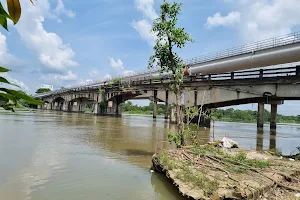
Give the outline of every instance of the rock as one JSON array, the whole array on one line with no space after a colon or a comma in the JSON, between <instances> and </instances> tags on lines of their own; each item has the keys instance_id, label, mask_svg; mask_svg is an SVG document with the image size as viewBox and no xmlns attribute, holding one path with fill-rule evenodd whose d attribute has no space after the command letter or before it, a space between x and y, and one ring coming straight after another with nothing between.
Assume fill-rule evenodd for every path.
<instances>
[{"instance_id":1,"label":"rock","mask_svg":"<svg viewBox=\"0 0 300 200\"><path fill-rule=\"evenodd\" d=\"M221 145L222 143L223 147L228 148L238 148L238 143L226 137L224 137L221 141Z\"/></svg>"},{"instance_id":2,"label":"rock","mask_svg":"<svg viewBox=\"0 0 300 200\"><path fill-rule=\"evenodd\" d=\"M295 197L300 199L300 193L297 193L295 196Z\"/></svg>"}]
</instances>

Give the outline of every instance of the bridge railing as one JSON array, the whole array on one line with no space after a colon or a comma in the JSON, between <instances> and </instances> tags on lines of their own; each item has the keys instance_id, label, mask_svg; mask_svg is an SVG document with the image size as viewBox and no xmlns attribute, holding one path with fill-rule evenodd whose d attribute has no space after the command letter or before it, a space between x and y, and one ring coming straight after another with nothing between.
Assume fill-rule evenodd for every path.
<instances>
[{"instance_id":1,"label":"bridge railing","mask_svg":"<svg viewBox=\"0 0 300 200\"><path fill-rule=\"evenodd\" d=\"M286 45L300 42L300 32L295 32L297 33L293 33L282 36L272 38L253 43L247 44L240 46L228 49L214 53L205 55L203 56L193 58L185 60L185 64L188 65L192 66L193 65L211 61L230 57L244 54L266 49L283 46Z\"/></svg>"},{"instance_id":2,"label":"bridge railing","mask_svg":"<svg viewBox=\"0 0 300 200\"><path fill-rule=\"evenodd\" d=\"M259 69L242 71L238 71L227 73L215 74L205 75L201 75L193 77L185 77L184 82L188 83L189 82L199 82L220 81L224 81L248 79L252 79L263 80L269 78L277 78L294 76L299 75L300 71L300 66L290 65L291 66L278 67ZM131 81L129 85L127 85L128 87L133 86L146 85L153 84L170 83L171 81L170 79L166 78L158 78L156 79L134 80ZM297 67L299 71L297 75Z\"/></svg>"}]
</instances>

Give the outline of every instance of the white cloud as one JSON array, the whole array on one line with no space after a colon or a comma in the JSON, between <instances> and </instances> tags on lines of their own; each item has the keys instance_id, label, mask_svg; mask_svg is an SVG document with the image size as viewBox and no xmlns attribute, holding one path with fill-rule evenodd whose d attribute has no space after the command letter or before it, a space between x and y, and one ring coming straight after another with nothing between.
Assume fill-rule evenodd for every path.
<instances>
[{"instance_id":1,"label":"white cloud","mask_svg":"<svg viewBox=\"0 0 300 200\"><path fill-rule=\"evenodd\" d=\"M158 16L155 11L154 8L154 0L135 0L135 4L138 10L142 12L145 17L153 21L154 19L158 18Z\"/></svg>"},{"instance_id":2,"label":"white cloud","mask_svg":"<svg viewBox=\"0 0 300 200\"><path fill-rule=\"evenodd\" d=\"M29 91L29 87L24 83L25 82L19 81L11 77L6 73L3 73L0 75L7 79L10 83L18 85L19 87L14 86L10 85L6 85L5 88L7 88L19 90L21 89L23 91L27 92Z\"/></svg>"},{"instance_id":3,"label":"white cloud","mask_svg":"<svg viewBox=\"0 0 300 200\"><path fill-rule=\"evenodd\" d=\"M140 34L141 38L148 42L148 44L153 47L156 41L157 37L155 33L151 32L152 27L150 23L147 20L143 19L144 20L137 21L133 21L131 25L132 25L133 28Z\"/></svg>"},{"instance_id":4,"label":"white cloud","mask_svg":"<svg viewBox=\"0 0 300 200\"><path fill-rule=\"evenodd\" d=\"M9 51L7 47L6 36L4 35L0 32L0 65L7 68L14 70L16 67L21 65L23 63L13 55L9 53Z\"/></svg>"},{"instance_id":5,"label":"white cloud","mask_svg":"<svg viewBox=\"0 0 300 200\"><path fill-rule=\"evenodd\" d=\"M270 38L286 34L293 32L293 28L300 25L300 20L299 15L300 11L299 0L251 0L253 1L245 0L224 0L225 2L232 3L234 6L239 5L239 12L241 13L239 26L237 26L237 29L241 35L245 42L251 42ZM215 23L220 25L220 23ZM213 17L210 18L213 19Z\"/></svg>"},{"instance_id":6,"label":"white cloud","mask_svg":"<svg viewBox=\"0 0 300 200\"><path fill-rule=\"evenodd\" d=\"M210 15L207 19L206 27L211 28L221 26L233 26L239 23L240 22L241 14L240 12L230 12L227 16L223 16L219 13L215 13L212 17Z\"/></svg>"},{"instance_id":7,"label":"white cloud","mask_svg":"<svg viewBox=\"0 0 300 200\"><path fill-rule=\"evenodd\" d=\"M55 9L55 13L58 15L60 15L65 14L67 17L71 18L75 17L75 13L73 11L66 9L64 5L62 0L57 0L57 5Z\"/></svg>"},{"instance_id":8,"label":"white cloud","mask_svg":"<svg viewBox=\"0 0 300 200\"><path fill-rule=\"evenodd\" d=\"M124 70L123 62L119 59L118 58L115 62L114 58L109 58L110 60L110 64L113 69L122 70Z\"/></svg>"},{"instance_id":9,"label":"white cloud","mask_svg":"<svg viewBox=\"0 0 300 200\"><path fill-rule=\"evenodd\" d=\"M110 74L106 74L103 78L104 79L111 79L112 78Z\"/></svg>"},{"instance_id":10,"label":"white cloud","mask_svg":"<svg viewBox=\"0 0 300 200\"><path fill-rule=\"evenodd\" d=\"M244 11L248 13L243 19L241 30L245 39L248 41L254 41L268 38L290 33L293 27L300 24L300 20L299 15L300 11L299 0L290 0L288 1L284 0L280 0L260 1L256 0L251 3L246 5L248 9Z\"/></svg>"},{"instance_id":11,"label":"white cloud","mask_svg":"<svg viewBox=\"0 0 300 200\"><path fill-rule=\"evenodd\" d=\"M33 7L29 1L24 1L23 5L22 16L17 26L13 26L16 28L25 44L27 47L35 52L37 56L37 58L44 66L53 70L64 72L69 70L69 68L79 65L78 64L74 59L75 53L69 45L64 43L60 37L55 33L46 31L43 25L45 17L53 17L50 7L49 0L45 0L41 1L37 1Z\"/></svg>"},{"instance_id":12,"label":"white cloud","mask_svg":"<svg viewBox=\"0 0 300 200\"><path fill-rule=\"evenodd\" d=\"M93 68L88 72L90 73L88 73L90 77L95 77L99 76L99 70L95 68Z\"/></svg>"},{"instance_id":13,"label":"white cloud","mask_svg":"<svg viewBox=\"0 0 300 200\"><path fill-rule=\"evenodd\" d=\"M57 80L61 80L66 81L76 80L77 79L77 75L72 72L73 71L67 71L69 72L65 75L56 75L53 77Z\"/></svg>"},{"instance_id":14,"label":"white cloud","mask_svg":"<svg viewBox=\"0 0 300 200\"><path fill-rule=\"evenodd\" d=\"M124 70L123 72L123 76L131 76L136 74L136 72L129 70Z\"/></svg>"},{"instance_id":15,"label":"white cloud","mask_svg":"<svg viewBox=\"0 0 300 200\"><path fill-rule=\"evenodd\" d=\"M137 9L138 10L143 14L144 18L144 19L137 21L134 20L131 24L131 25L140 35L143 40L147 41L150 46L154 46L156 39L157 38L155 33L151 32L152 27L151 23L152 23L154 19L158 18L158 16L154 8L154 0L135 0L135 5Z\"/></svg>"}]
</instances>

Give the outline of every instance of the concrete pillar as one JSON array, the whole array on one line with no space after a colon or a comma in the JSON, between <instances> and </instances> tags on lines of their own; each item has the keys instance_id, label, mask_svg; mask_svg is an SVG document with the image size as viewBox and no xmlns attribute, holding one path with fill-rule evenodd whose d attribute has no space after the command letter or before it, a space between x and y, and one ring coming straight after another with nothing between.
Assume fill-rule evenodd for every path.
<instances>
[{"instance_id":1,"label":"concrete pillar","mask_svg":"<svg viewBox=\"0 0 300 200\"><path fill-rule=\"evenodd\" d=\"M263 131L262 130L258 130L257 134L256 147L256 151L263 151L263 138L264 140Z\"/></svg>"},{"instance_id":2,"label":"concrete pillar","mask_svg":"<svg viewBox=\"0 0 300 200\"><path fill-rule=\"evenodd\" d=\"M270 131L270 135L269 148L270 151L275 151L276 149L276 130L274 129Z\"/></svg>"},{"instance_id":3,"label":"concrete pillar","mask_svg":"<svg viewBox=\"0 0 300 200\"><path fill-rule=\"evenodd\" d=\"M211 126L211 119L209 117L211 113L211 112L208 108L204 107L203 106L202 114L200 118L200 125L201 127L205 127L210 128Z\"/></svg>"},{"instance_id":4,"label":"concrete pillar","mask_svg":"<svg viewBox=\"0 0 300 200\"><path fill-rule=\"evenodd\" d=\"M98 114L99 107L98 102L97 102L93 104L93 114L96 115Z\"/></svg>"},{"instance_id":5,"label":"concrete pillar","mask_svg":"<svg viewBox=\"0 0 300 200\"><path fill-rule=\"evenodd\" d=\"M169 115L168 110L168 91L166 91L166 95L165 108L165 119L168 119L168 113Z\"/></svg>"},{"instance_id":6,"label":"concrete pillar","mask_svg":"<svg viewBox=\"0 0 300 200\"><path fill-rule=\"evenodd\" d=\"M155 89L154 94L153 109L153 117L154 119L157 118L157 92Z\"/></svg>"},{"instance_id":7,"label":"concrete pillar","mask_svg":"<svg viewBox=\"0 0 300 200\"><path fill-rule=\"evenodd\" d=\"M264 124L264 103L258 103L258 107L257 120L257 128L263 128Z\"/></svg>"},{"instance_id":8,"label":"concrete pillar","mask_svg":"<svg viewBox=\"0 0 300 200\"><path fill-rule=\"evenodd\" d=\"M176 107L172 107L171 109L170 122L176 124Z\"/></svg>"},{"instance_id":9,"label":"concrete pillar","mask_svg":"<svg viewBox=\"0 0 300 200\"><path fill-rule=\"evenodd\" d=\"M85 112L86 104L85 102L80 102L79 105L79 112Z\"/></svg>"},{"instance_id":10,"label":"concrete pillar","mask_svg":"<svg viewBox=\"0 0 300 200\"><path fill-rule=\"evenodd\" d=\"M68 112L69 110L69 101L65 101L63 102L62 111Z\"/></svg>"},{"instance_id":11,"label":"concrete pillar","mask_svg":"<svg viewBox=\"0 0 300 200\"><path fill-rule=\"evenodd\" d=\"M270 129L276 129L276 124L277 110L277 104L271 104L271 116L270 125Z\"/></svg>"}]
</instances>

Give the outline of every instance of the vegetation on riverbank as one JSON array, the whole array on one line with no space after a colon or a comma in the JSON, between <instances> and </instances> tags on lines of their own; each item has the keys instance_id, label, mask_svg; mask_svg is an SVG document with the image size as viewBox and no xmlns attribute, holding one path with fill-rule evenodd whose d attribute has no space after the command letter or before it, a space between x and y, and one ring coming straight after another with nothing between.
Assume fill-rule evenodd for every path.
<instances>
[{"instance_id":1,"label":"vegetation on riverbank","mask_svg":"<svg viewBox=\"0 0 300 200\"><path fill-rule=\"evenodd\" d=\"M122 113L127 114L135 114L152 115L153 113L153 106L154 106L153 102L150 102L148 106L144 106L132 105L134 104L130 101L126 101L122 106ZM157 114L160 115L164 115L165 111L165 105L163 104L158 104Z\"/></svg>"},{"instance_id":2,"label":"vegetation on riverbank","mask_svg":"<svg viewBox=\"0 0 300 200\"><path fill-rule=\"evenodd\" d=\"M279 199L288 199L287 197L294 197L295 193L300 191L299 183L300 181L300 162L283 159L279 157L273 156L267 152L260 153L238 149L225 149L220 147L218 142L201 146L185 147L172 150L162 150L153 156L153 170L165 173L179 189L182 194L193 199L222 199L226 198L233 199L260 199L259 196L266 197L263 195L273 196ZM276 193L279 189L281 193Z\"/></svg>"},{"instance_id":3,"label":"vegetation on riverbank","mask_svg":"<svg viewBox=\"0 0 300 200\"><path fill-rule=\"evenodd\" d=\"M252 123L256 123L257 117L257 111L245 110L236 110L232 108L228 108L230 109L213 109L211 115L214 119L216 121L237 122ZM143 106L133 105L133 103L129 101L125 102L122 107L123 110L122 110L124 114L135 114L152 115L153 113L153 102L150 102L148 106ZM300 124L300 115L294 116L287 116L279 114L277 114L277 122L280 123L296 123ZM164 115L165 111L165 107L164 104L158 104L158 115ZM264 119L265 117L265 122L269 122L270 120L271 115L269 111L265 109Z\"/></svg>"}]
</instances>

